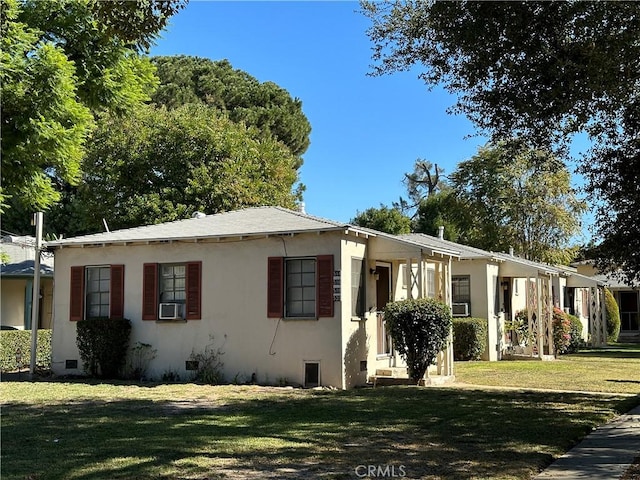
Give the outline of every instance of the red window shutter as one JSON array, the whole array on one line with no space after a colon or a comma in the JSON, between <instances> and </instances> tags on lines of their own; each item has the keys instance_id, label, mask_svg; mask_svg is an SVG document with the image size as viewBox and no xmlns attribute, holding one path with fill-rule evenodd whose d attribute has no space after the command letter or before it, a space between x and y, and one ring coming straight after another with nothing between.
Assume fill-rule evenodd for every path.
<instances>
[{"instance_id":1,"label":"red window shutter","mask_svg":"<svg viewBox=\"0 0 640 480\"><path fill-rule=\"evenodd\" d=\"M110 277L111 281L110 288L110 318L116 319L120 319L124 318L124 265L111 265L110 270Z\"/></svg>"},{"instance_id":2,"label":"red window shutter","mask_svg":"<svg viewBox=\"0 0 640 480\"><path fill-rule=\"evenodd\" d=\"M284 259L281 257L268 257L268 263L267 310L268 318L281 318L284 314L284 296L283 292L284 284Z\"/></svg>"},{"instance_id":3,"label":"red window shutter","mask_svg":"<svg viewBox=\"0 0 640 480\"><path fill-rule=\"evenodd\" d=\"M143 291L142 320L158 320L158 264L154 263L145 263L143 266Z\"/></svg>"},{"instance_id":4,"label":"red window shutter","mask_svg":"<svg viewBox=\"0 0 640 480\"><path fill-rule=\"evenodd\" d=\"M318 317L334 317L333 287L333 256L330 255L317 256L317 313Z\"/></svg>"},{"instance_id":5,"label":"red window shutter","mask_svg":"<svg viewBox=\"0 0 640 480\"><path fill-rule=\"evenodd\" d=\"M202 262L190 262L186 264L186 320L192 320L201 319L201 270Z\"/></svg>"},{"instance_id":6,"label":"red window shutter","mask_svg":"<svg viewBox=\"0 0 640 480\"><path fill-rule=\"evenodd\" d=\"M84 266L71 266L70 287L70 321L79 321L83 319L84 297Z\"/></svg>"}]
</instances>

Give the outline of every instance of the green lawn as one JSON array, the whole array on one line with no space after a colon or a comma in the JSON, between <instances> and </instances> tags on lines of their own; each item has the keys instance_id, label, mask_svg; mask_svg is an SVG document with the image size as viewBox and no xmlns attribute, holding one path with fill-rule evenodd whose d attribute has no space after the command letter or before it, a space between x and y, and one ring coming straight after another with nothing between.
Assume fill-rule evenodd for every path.
<instances>
[{"instance_id":1,"label":"green lawn","mask_svg":"<svg viewBox=\"0 0 640 480\"><path fill-rule=\"evenodd\" d=\"M476 385L512 387L522 387L595 392L609 392L633 394L640 394L640 344L617 344L603 349L584 350L576 354L561 356L553 361L536 361L532 360L491 362L456 362L455 367L456 381Z\"/></svg>"},{"instance_id":2,"label":"green lawn","mask_svg":"<svg viewBox=\"0 0 640 480\"><path fill-rule=\"evenodd\" d=\"M189 384L152 384L146 385L51 381L2 383L2 479L234 479L292 478L354 479L370 465L405 478L448 479L529 479L595 427L638 403L640 398L627 395L625 378L615 377L611 385L619 393L601 394L523 391L502 391L485 387L447 388L390 387L349 391L313 391L250 386L208 386ZM611 357L585 354L565 359L581 371L592 372L611 362ZM485 363L456 364L465 382L470 380ZM503 362L494 370L501 372L510 365L519 376L523 370L518 364L525 363L548 369L546 362ZM639 371L640 356L625 366ZM558 369L565 360L553 362ZM605 379L592 382L599 386ZM547 372L533 378L547 377Z\"/></svg>"}]
</instances>

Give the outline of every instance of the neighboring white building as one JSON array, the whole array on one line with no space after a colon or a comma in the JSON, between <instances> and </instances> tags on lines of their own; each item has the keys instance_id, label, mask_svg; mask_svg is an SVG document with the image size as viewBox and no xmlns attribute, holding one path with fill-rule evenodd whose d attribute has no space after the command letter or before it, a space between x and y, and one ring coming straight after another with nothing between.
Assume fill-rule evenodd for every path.
<instances>
[{"instance_id":1,"label":"neighboring white building","mask_svg":"<svg viewBox=\"0 0 640 480\"><path fill-rule=\"evenodd\" d=\"M403 365L391 348L381 310L388 301L430 296L451 304L451 263L459 257L458 249L424 239L418 242L277 207L260 207L154 225L65 239L46 244L55 252L56 267L52 348L52 368L56 374L78 374L83 371L76 344L76 321L99 316L128 318L132 323L131 343L149 343L157 352L148 372L155 379L170 371L188 379L189 355L203 351L212 342L223 350L224 374L229 380L236 377L267 383L285 382L304 386L329 385L344 389L361 385L380 370ZM451 339L431 373L448 378L454 376Z\"/></svg>"},{"instance_id":2,"label":"neighboring white building","mask_svg":"<svg viewBox=\"0 0 640 480\"><path fill-rule=\"evenodd\" d=\"M519 311L527 310L530 330L535 331L536 341L531 352L540 357L553 354L552 313L555 307L573 314L578 313L583 323L583 338L597 345L606 343L606 324L604 315L602 283L577 273L574 268L553 266L528 260L506 253L490 252L422 234L407 234L399 237L418 243L425 242L460 251L460 261L452 264L452 304L454 316L483 318L488 319L488 344L483 359L492 361L497 360L512 349L511 338L505 328L505 321L513 320ZM585 309L575 309L576 302L581 304L585 298Z\"/></svg>"},{"instance_id":3,"label":"neighboring white building","mask_svg":"<svg viewBox=\"0 0 640 480\"><path fill-rule=\"evenodd\" d=\"M34 268L35 262L35 238L28 236L3 236L0 245L0 249L8 259L2 263L0 278L1 303L0 322L3 328L22 329L30 329L32 312ZM52 309L53 301L53 256L43 253L41 259L41 266L39 320L39 328L47 329L51 327L53 315Z\"/></svg>"}]
</instances>

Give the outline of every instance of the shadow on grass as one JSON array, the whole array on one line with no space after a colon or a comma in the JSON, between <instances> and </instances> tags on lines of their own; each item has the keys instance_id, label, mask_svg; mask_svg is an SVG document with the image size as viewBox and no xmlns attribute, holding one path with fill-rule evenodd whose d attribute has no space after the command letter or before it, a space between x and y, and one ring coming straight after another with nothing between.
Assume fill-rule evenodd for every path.
<instances>
[{"instance_id":1,"label":"shadow on grass","mask_svg":"<svg viewBox=\"0 0 640 480\"><path fill-rule=\"evenodd\" d=\"M640 344L616 344L600 349L591 349L583 350L571 355L578 357L592 357L618 359L626 358L635 359L640 359Z\"/></svg>"},{"instance_id":2,"label":"shadow on grass","mask_svg":"<svg viewBox=\"0 0 640 480\"><path fill-rule=\"evenodd\" d=\"M343 392L301 392L295 396L273 394L265 398L234 399L225 403L177 400L78 401L63 405L6 404L3 408L2 443L2 479L73 479L286 478L355 478L358 466L388 466L406 472L406 478L529 478L612 414L630 409L633 400L613 396L607 398L576 394L490 392L482 390L466 390L390 387Z\"/></svg>"}]
</instances>

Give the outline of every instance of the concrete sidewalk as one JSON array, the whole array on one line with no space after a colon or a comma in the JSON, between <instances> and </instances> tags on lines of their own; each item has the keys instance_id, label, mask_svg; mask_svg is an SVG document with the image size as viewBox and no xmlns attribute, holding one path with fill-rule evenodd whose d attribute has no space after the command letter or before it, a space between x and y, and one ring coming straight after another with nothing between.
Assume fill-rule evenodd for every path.
<instances>
[{"instance_id":1,"label":"concrete sidewalk","mask_svg":"<svg viewBox=\"0 0 640 480\"><path fill-rule=\"evenodd\" d=\"M533 479L535 480L577 480L581 479L600 480L610 480L620 478L640 454L640 405L610 423L597 428L580 443L553 463L544 471Z\"/></svg>"}]
</instances>

